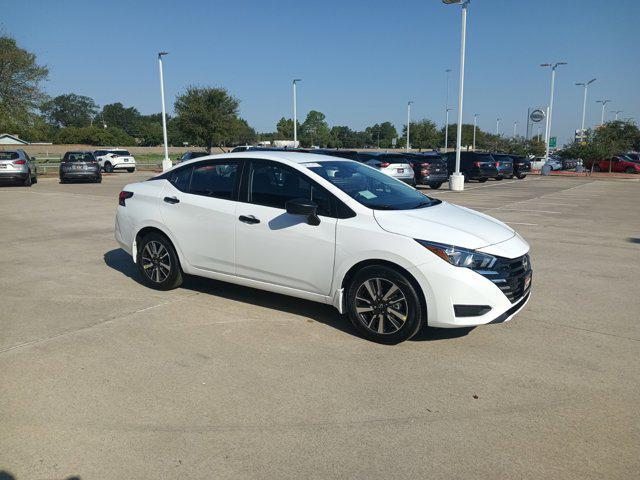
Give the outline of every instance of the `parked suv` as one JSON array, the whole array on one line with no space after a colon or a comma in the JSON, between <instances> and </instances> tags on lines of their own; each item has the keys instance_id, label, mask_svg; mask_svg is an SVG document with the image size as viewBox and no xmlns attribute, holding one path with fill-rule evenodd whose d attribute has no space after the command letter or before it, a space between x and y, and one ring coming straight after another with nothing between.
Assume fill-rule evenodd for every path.
<instances>
[{"instance_id":1,"label":"parked suv","mask_svg":"<svg viewBox=\"0 0 640 480\"><path fill-rule=\"evenodd\" d=\"M416 185L414 170L407 157L401 154L387 153L361 153L358 154L358 159L363 163L379 170L387 175L414 186Z\"/></svg>"},{"instance_id":2,"label":"parked suv","mask_svg":"<svg viewBox=\"0 0 640 480\"><path fill-rule=\"evenodd\" d=\"M148 181L126 185L119 196L114 235L120 246L131 255L143 282L152 289L167 290L178 287L187 273L333 305L339 312L347 314L357 331L371 340L392 345L411 338L424 326L452 328L508 322L530 299L532 273L528 243L509 226L489 216L432 198L366 165L341 158L294 152L260 152L246 151L185 162Z\"/></svg>"},{"instance_id":3,"label":"parked suv","mask_svg":"<svg viewBox=\"0 0 640 480\"><path fill-rule=\"evenodd\" d=\"M426 152L424 153L408 155L409 161L413 168L415 176L416 184L427 185L433 189L437 189L448 180L447 164L438 153L432 152Z\"/></svg>"},{"instance_id":4,"label":"parked suv","mask_svg":"<svg viewBox=\"0 0 640 480\"><path fill-rule=\"evenodd\" d=\"M474 180L481 182L485 182L490 178L494 178L498 175L498 171L496 167L496 161L490 154L478 152L461 152L460 165L460 171L464 176L465 181ZM449 175L455 172L456 152L449 152L445 154Z\"/></svg>"},{"instance_id":5,"label":"parked suv","mask_svg":"<svg viewBox=\"0 0 640 480\"><path fill-rule=\"evenodd\" d=\"M21 149L14 150L0 151L0 182L4 182L19 183L25 186L30 187L33 183L37 183L37 169L36 165L25 151Z\"/></svg>"},{"instance_id":6,"label":"parked suv","mask_svg":"<svg viewBox=\"0 0 640 480\"><path fill-rule=\"evenodd\" d=\"M606 172L610 171L613 172L636 173L640 173L640 163L625 155L613 156L608 160L602 160L598 162L593 166L593 170L597 172L601 171Z\"/></svg>"},{"instance_id":7,"label":"parked suv","mask_svg":"<svg viewBox=\"0 0 640 480\"><path fill-rule=\"evenodd\" d=\"M60 183L65 183L71 180L89 180L99 184L102 180L102 175L100 166L92 151L71 151L65 153L61 161L59 172Z\"/></svg>"},{"instance_id":8,"label":"parked suv","mask_svg":"<svg viewBox=\"0 0 640 480\"><path fill-rule=\"evenodd\" d=\"M510 155L513 161L514 176L519 179L524 179L531 170L531 161L526 158L526 157Z\"/></svg>"},{"instance_id":9,"label":"parked suv","mask_svg":"<svg viewBox=\"0 0 640 480\"><path fill-rule=\"evenodd\" d=\"M135 158L125 149L104 149L102 150L97 150L93 152L102 169L107 173L111 173L118 169L125 169L130 173L134 173L136 166Z\"/></svg>"},{"instance_id":10,"label":"parked suv","mask_svg":"<svg viewBox=\"0 0 640 480\"><path fill-rule=\"evenodd\" d=\"M513 159L509 156L505 154L495 153L491 153L492 156L496 162L496 167L498 174L495 178L497 180L501 180L505 178L513 178L514 170Z\"/></svg>"}]
</instances>

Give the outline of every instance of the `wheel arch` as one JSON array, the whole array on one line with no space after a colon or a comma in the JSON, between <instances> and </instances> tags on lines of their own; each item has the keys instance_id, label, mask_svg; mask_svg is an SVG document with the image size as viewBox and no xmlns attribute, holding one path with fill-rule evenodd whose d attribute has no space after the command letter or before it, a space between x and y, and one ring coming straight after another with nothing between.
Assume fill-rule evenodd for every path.
<instances>
[{"instance_id":1,"label":"wheel arch","mask_svg":"<svg viewBox=\"0 0 640 480\"><path fill-rule=\"evenodd\" d=\"M132 248L132 256L135 262L137 262L137 248L138 244L142 238L146 235L150 233L157 233L165 237L171 244L178 257L180 269L181 268L183 272L185 263L181 250L178 247L176 243L170 234L165 231L157 226L153 225L148 225L139 229L134 236L134 240Z\"/></svg>"}]
</instances>

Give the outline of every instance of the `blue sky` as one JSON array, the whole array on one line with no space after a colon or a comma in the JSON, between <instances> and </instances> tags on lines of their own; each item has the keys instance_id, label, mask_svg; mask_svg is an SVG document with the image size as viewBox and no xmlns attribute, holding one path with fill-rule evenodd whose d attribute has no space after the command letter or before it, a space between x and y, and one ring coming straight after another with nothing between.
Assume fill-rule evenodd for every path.
<instances>
[{"instance_id":1,"label":"blue sky","mask_svg":"<svg viewBox=\"0 0 640 480\"><path fill-rule=\"evenodd\" d=\"M174 96L190 85L223 86L241 100L241 115L259 131L273 131L278 118L291 115L291 79L303 78L298 91L299 118L312 108L324 112L330 125L347 125L356 129L389 119L400 128L406 119L406 100L414 100L413 118L429 118L442 125L444 118L445 68L452 68L450 90L451 122L456 118L460 31L460 7L444 5L438 0L396 2L368 1L280 2L258 1L156 1L1 0L0 32L13 36L51 70L45 90L52 95L72 92L92 97L101 105L118 101L149 114L160 110L156 53L162 49L171 52L164 63L167 100L172 107ZM464 121L472 122L474 112L479 114L479 126L494 132L498 115L502 120L502 133L512 134L514 120L523 135L527 107L548 104L550 73L538 64L562 60L570 63L558 71L553 132L563 144L579 126L583 91L573 83L597 77L589 92L587 126L599 123L601 109L594 101L600 97L613 100L605 110L624 110L622 117L640 118L640 51L638 42L640 3L636 0L473 0L469 6Z\"/></svg>"}]
</instances>

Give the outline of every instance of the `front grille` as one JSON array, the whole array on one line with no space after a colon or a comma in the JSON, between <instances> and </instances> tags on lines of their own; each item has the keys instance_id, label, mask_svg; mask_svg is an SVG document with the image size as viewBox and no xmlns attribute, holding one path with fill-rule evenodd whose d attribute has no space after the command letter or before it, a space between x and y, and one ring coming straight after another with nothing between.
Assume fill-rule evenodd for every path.
<instances>
[{"instance_id":1,"label":"front grille","mask_svg":"<svg viewBox=\"0 0 640 480\"><path fill-rule=\"evenodd\" d=\"M514 303L525 295L530 290L531 281L525 290L525 279L532 274L531 264L529 254L514 259L498 258L491 270L477 271L482 275L496 284L509 300Z\"/></svg>"}]
</instances>

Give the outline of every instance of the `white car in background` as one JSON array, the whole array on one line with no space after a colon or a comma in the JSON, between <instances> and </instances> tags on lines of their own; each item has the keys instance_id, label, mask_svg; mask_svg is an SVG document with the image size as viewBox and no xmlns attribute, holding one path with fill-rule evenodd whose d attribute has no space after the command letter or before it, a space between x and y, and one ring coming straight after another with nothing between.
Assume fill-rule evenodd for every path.
<instances>
[{"instance_id":1,"label":"white car in background","mask_svg":"<svg viewBox=\"0 0 640 480\"><path fill-rule=\"evenodd\" d=\"M111 173L116 170L121 169L119 170L125 169L128 173L133 173L136 168L135 158L130 153L130 152L124 149L114 148L116 149L103 149L94 151L94 155L99 163L103 171L107 173Z\"/></svg>"},{"instance_id":2,"label":"white car in background","mask_svg":"<svg viewBox=\"0 0 640 480\"><path fill-rule=\"evenodd\" d=\"M430 198L417 190L362 163L331 156L283 151L251 151L198 158L181 164L147 181L126 185L120 195L115 224L115 239L136 263L143 282L151 288L168 291L181 285L184 274L196 275L333 305L341 313L346 313L357 330L367 338L382 343L394 344L412 338L423 326L454 328L506 322L522 309L530 297L532 273L527 242L509 226L482 213Z\"/></svg>"},{"instance_id":3,"label":"white car in background","mask_svg":"<svg viewBox=\"0 0 640 480\"><path fill-rule=\"evenodd\" d=\"M414 168L408 161L406 157L400 154L386 153L361 153L357 156L363 163L379 170L387 175L402 181L413 186L416 185Z\"/></svg>"}]
</instances>

